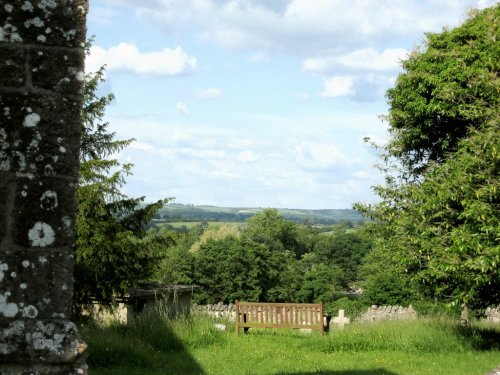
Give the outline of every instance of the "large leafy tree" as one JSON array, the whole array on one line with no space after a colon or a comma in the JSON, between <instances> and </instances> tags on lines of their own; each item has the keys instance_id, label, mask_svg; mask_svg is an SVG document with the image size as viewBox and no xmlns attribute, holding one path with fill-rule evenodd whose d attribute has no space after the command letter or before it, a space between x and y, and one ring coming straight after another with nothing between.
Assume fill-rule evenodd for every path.
<instances>
[{"instance_id":1,"label":"large leafy tree","mask_svg":"<svg viewBox=\"0 0 500 375\"><path fill-rule=\"evenodd\" d=\"M400 189L398 193L401 197L393 207L393 214L386 222L393 234L385 246L393 249L407 269L428 293L441 299L458 303L466 303L472 306L482 306L500 302L500 155L498 147L500 143L500 123L498 118L480 129L473 131L468 138L459 143L459 150L449 157L443 165L432 165L421 184L409 184Z\"/></svg>"},{"instance_id":2,"label":"large leafy tree","mask_svg":"<svg viewBox=\"0 0 500 375\"><path fill-rule=\"evenodd\" d=\"M470 128L479 128L497 111L500 100L499 90L500 46L499 40L500 32L500 4L485 10L473 12L471 17L459 27L439 33L428 33L423 46L414 50L402 64L404 71L398 78L395 87L388 90L387 94L390 110L387 118L392 137L387 150L389 155L397 158L411 175L419 175L431 161L442 163L449 152L456 151L460 140L466 136Z\"/></svg>"},{"instance_id":3,"label":"large leafy tree","mask_svg":"<svg viewBox=\"0 0 500 375\"><path fill-rule=\"evenodd\" d=\"M109 131L107 122L103 121L105 110L114 98L112 94L98 96L98 86L104 79L104 67L97 72L87 74L84 81L80 158L79 186L77 192L76 244L74 298L76 305L94 300L109 304L115 296L122 294L130 286L150 275L158 258L157 244L162 241L145 235L145 227L147 223L162 205L164 200L148 205L143 204L144 197L131 199L121 192L125 179L131 172L132 164L121 164L112 156L130 144L134 139L116 140L115 133Z\"/></svg>"},{"instance_id":4,"label":"large leafy tree","mask_svg":"<svg viewBox=\"0 0 500 375\"><path fill-rule=\"evenodd\" d=\"M305 252L306 248L299 240L299 231L297 225L290 221L284 219L279 213L277 209L272 209L268 208L256 214L251 218L247 220L247 226L245 234L252 239L257 242L266 244L272 251L281 251L288 250L292 252L299 258Z\"/></svg>"},{"instance_id":5,"label":"large leafy tree","mask_svg":"<svg viewBox=\"0 0 500 375\"><path fill-rule=\"evenodd\" d=\"M387 156L395 158L402 170L387 177L386 185L375 187L382 201L371 207L361 207L373 217L378 236L374 251L386 265L395 260L394 267L402 281L401 269L417 284L422 293L455 304L467 303L472 306L480 307L499 302L500 266L499 177L498 146L500 142L499 102L500 82L498 70L500 60L498 39L499 33L500 5L476 13L459 28L428 36L428 50L414 53L404 65L406 71L388 94L391 106L389 116L392 138L385 150Z\"/></svg>"}]
</instances>

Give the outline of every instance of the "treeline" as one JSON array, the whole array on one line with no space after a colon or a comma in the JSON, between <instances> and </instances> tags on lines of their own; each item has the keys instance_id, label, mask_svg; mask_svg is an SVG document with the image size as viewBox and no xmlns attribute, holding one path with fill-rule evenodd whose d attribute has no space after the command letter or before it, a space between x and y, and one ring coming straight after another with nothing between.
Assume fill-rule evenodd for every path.
<instances>
[{"instance_id":1,"label":"treeline","mask_svg":"<svg viewBox=\"0 0 500 375\"><path fill-rule=\"evenodd\" d=\"M239 208L208 206L203 206L185 205L176 203L174 204L169 204L160 209L154 216L155 221L168 222L191 221L224 222L243 222L252 217L257 213L262 211L262 208ZM316 210L294 209L278 209L278 212L287 220L306 225L332 225L345 222L349 222L355 225L368 221L358 212L351 209L332 209Z\"/></svg>"}]
</instances>

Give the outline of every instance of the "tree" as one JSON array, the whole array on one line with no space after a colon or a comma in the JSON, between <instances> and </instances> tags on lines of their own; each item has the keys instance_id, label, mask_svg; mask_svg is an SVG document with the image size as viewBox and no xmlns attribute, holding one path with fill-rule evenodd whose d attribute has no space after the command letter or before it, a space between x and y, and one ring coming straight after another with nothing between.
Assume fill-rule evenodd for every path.
<instances>
[{"instance_id":1,"label":"tree","mask_svg":"<svg viewBox=\"0 0 500 375\"><path fill-rule=\"evenodd\" d=\"M313 251L316 255L320 263L331 265L335 265L343 271L340 280L344 288L348 287L350 283L354 282L359 280L358 269L368 251L371 249L371 240L367 234L365 229L359 229L353 232L340 231L331 235L324 235L315 243Z\"/></svg>"},{"instance_id":2,"label":"tree","mask_svg":"<svg viewBox=\"0 0 500 375\"><path fill-rule=\"evenodd\" d=\"M428 33L423 47L415 49L402 64L404 71L397 79L395 87L388 90L387 95L390 109L387 118L392 137L386 150L389 156L396 157L410 175L417 176L432 162L442 163L446 158L448 153L456 151L460 140L467 136L469 129L481 127L498 109L500 98L498 89L500 58L499 27L500 5L498 4L488 9L473 12L471 17L460 27L438 33Z\"/></svg>"},{"instance_id":3,"label":"tree","mask_svg":"<svg viewBox=\"0 0 500 375\"><path fill-rule=\"evenodd\" d=\"M304 247L298 242L298 229L296 224L283 218L276 209L266 209L247 220L247 226L245 234L256 242L268 244L269 248L277 251L284 250L292 251L298 259L305 251Z\"/></svg>"},{"instance_id":4,"label":"tree","mask_svg":"<svg viewBox=\"0 0 500 375\"><path fill-rule=\"evenodd\" d=\"M195 254L195 283L202 287L197 294L198 301L202 303L234 302L236 300L242 300L259 301L262 295L263 270L259 265L258 258L263 246L244 239L241 240L233 236L228 236L220 240L210 239L201 245L199 249Z\"/></svg>"},{"instance_id":5,"label":"tree","mask_svg":"<svg viewBox=\"0 0 500 375\"><path fill-rule=\"evenodd\" d=\"M145 226L166 201L161 201L147 205L143 204L144 198L129 198L121 192L125 179L131 172L132 164L121 164L110 156L127 147L134 140L116 140L114 132L109 132L107 123L103 121L105 109L114 98L112 93L101 97L97 95L98 85L104 81L104 67L97 72L86 74L84 81L81 138L79 184L77 192L77 204L74 301L79 305L96 299L102 303L110 303L116 295L123 294L126 289L142 279L150 276L160 256L155 246L150 246L146 243Z\"/></svg>"},{"instance_id":6,"label":"tree","mask_svg":"<svg viewBox=\"0 0 500 375\"><path fill-rule=\"evenodd\" d=\"M372 253L382 267L371 275L365 286L373 288L382 275L393 278L384 287L373 291L373 297L407 298L396 284L406 284L409 289L416 287L422 295L457 305L465 303L472 307L483 307L500 301L500 258L499 165L498 146L500 142L499 105L500 79L498 75L500 61L499 28L500 4L475 13L462 26L436 34L428 34L427 50L414 52L403 65L406 72L399 77L394 88L388 91L390 110L388 118L392 137L384 151L386 166L391 167L391 158L404 169L398 174L387 174L386 185L374 187L382 201L373 206L357 206L373 219L377 239Z\"/></svg>"},{"instance_id":7,"label":"tree","mask_svg":"<svg viewBox=\"0 0 500 375\"><path fill-rule=\"evenodd\" d=\"M475 14L457 29L429 35L428 51L414 53L404 65L407 72L398 78L395 88L388 92L391 106L389 117L392 137L385 152L405 168L400 175L388 175L385 185L374 187L382 201L374 206L358 206L372 217L378 231L374 252L383 255L383 259L398 262L391 266L406 273L423 294L456 305L467 304L472 307L483 307L500 301L500 260L499 163L498 146L500 142L499 96L500 82L498 75L500 45L497 40L499 33L500 4Z\"/></svg>"},{"instance_id":8,"label":"tree","mask_svg":"<svg viewBox=\"0 0 500 375\"><path fill-rule=\"evenodd\" d=\"M405 268L429 295L457 304L466 303L470 306L483 307L500 301L500 160L498 145L500 145L500 123L498 117L480 129L472 131L469 137L461 141L457 152L449 156L447 161L441 165L431 165L423 181L418 184L408 184L398 190L398 200L392 207L392 215L387 215L382 211L377 212L392 233L385 246L393 250Z\"/></svg>"}]
</instances>

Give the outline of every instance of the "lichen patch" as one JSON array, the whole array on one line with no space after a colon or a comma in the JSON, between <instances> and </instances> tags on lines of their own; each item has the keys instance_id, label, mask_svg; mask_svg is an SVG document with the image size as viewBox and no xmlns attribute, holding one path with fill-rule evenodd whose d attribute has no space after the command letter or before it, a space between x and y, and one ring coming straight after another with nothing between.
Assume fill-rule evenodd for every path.
<instances>
[{"instance_id":1,"label":"lichen patch","mask_svg":"<svg viewBox=\"0 0 500 375\"><path fill-rule=\"evenodd\" d=\"M36 222L34 226L29 230L28 234L28 238L32 247L44 247L52 245L55 241L55 232L49 224L41 222Z\"/></svg>"},{"instance_id":2,"label":"lichen patch","mask_svg":"<svg viewBox=\"0 0 500 375\"><path fill-rule=\"evenodd\" d=\"M28 127L32 127L37 126L41 119L39 114L35 113L29 113L25 118L23 124L23 126Z\"/></svg>"}]
</instances>

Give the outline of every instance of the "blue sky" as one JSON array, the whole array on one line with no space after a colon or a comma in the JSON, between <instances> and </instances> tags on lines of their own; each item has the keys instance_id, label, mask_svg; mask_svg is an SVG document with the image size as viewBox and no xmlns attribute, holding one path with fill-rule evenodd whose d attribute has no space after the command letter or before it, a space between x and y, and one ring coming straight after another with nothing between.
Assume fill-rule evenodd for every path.
<instances>
[{"instance_id":1,"label":"blue sky","mask_svg":"<svg viewBox=\"0 0 500 375\"><path fill-rule=\"evenodd\" d=\"M466 18L469 9L486 7L496 2L489 0L343 0L90 0L88 35L95 35L92 52L86 63L89 72L107 63L106 82L101 91L114 93L117 99L107 110L106 119L119 139L136 138L135 142L118 156L120 161L135 163L135 168L124 189L131 197L146 196L147 202L172 196L180 203L246 207L319 208L350 208L355 201L372 202L377 200L370 187L383 179L375 167L376 154L362 139L367 136L379 144L387 140L386 125L378 117L387 113L384 92L393 85L400 70L399 61L423 41L424 33L458 25Z\"/></svg>"}]
</instances>

